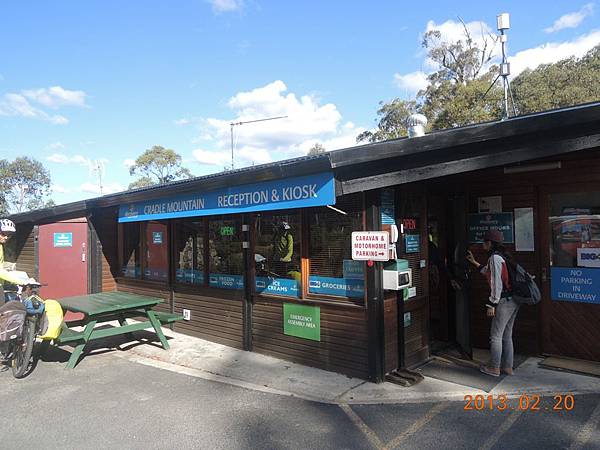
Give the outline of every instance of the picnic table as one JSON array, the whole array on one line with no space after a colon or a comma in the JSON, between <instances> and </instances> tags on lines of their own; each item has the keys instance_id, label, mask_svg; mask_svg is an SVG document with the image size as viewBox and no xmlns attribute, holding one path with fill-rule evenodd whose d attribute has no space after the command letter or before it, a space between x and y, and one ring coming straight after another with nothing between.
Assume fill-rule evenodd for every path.
<instances>
[{"instance_id":1,"label":"picnic table","mask_svg":"<svg viewBox=\"0 0 600 450\"><path fill-rule=\"evenodd\" d=\"M135 331L153 328L162 345L165 350L169 348L169 344L161 329L161 325L171 323L184 318L180 315L154 311L154 307L163 302L164 299L122 292L105 292L64 298L59 300L64 312L70 311L84 314L84 320L76 323L86 325L82 331L75 330L64 324L60 336L53 342L58 345L71 342L76 344L66 367L74 368L87 344L91 341L113 336L129 334ZM120 326L105 328L94 328L97 324L117 320ZM127 318L142 318L134 323L128 323Z\"/></svg>"}]
</instances>

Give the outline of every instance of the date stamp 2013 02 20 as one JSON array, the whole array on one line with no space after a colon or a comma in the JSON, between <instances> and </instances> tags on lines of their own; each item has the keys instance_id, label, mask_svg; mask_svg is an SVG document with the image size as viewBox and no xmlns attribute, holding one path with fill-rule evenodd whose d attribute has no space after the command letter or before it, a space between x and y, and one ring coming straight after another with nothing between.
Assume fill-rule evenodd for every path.
<instances>
[{"instance_id":1,"label":"date stamp 2013 02 20","mask_svg":"<svg viewBox=\"0 0 600 450\"><path fill-rule=\"evenodd\" d=\"M542 397L537 394L528 394L524 393L517 397L510 403L507 394L486 395L479 394L473 395L465 395L463 410L468 411L492 411L496 410L501 411L529 411L533 412L544 411L554 411L558 412L571 411L575 408L575 400L573 394L557 394L552 397L553 400L549 402L547 397Z\"/></svg>"}]
</instances>

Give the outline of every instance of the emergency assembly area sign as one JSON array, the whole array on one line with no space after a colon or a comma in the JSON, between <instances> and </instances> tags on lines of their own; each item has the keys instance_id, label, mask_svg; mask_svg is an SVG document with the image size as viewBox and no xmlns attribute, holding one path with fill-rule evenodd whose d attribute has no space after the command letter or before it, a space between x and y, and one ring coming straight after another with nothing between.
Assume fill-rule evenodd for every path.
<instances>
[{"instance_id":1,"label":"emergency assembly area sign","mask_svg":"<svg viewBox=\"0 0 600 450\"><path fill-rule=\"evenodd\" d=\"M352 260L389 261L389 233L386 231L372 231L368 232L352 232Z\"/></svg>"}]
</instances>

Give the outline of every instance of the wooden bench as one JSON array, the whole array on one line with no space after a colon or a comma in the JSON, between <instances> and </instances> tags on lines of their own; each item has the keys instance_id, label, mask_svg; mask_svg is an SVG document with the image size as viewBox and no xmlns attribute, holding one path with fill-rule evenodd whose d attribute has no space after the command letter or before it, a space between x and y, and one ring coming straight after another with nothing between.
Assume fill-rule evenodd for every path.
<instances>
[{"instance_id":1,"label":"wooden bench","mask_svg":"<svg viewBox=\"0 0 600 450\"><path fill-rule=\"evenodd\" d=\"M162 312L157 311L153 311L155 316L163 325L167 324L171 324L177 321L184 319L183 315L174 313ZM130 315L132 317L140 316L144 316L145 314L144 310L139 310Z\"/></svg>"},{"instance_id":2,"label":"wooden bench","mask_svg":"<svg viewBox=\"0 0 600 450\"><path fill-rule=\"evenodd\" d=\"M76 341L80 341L84 339L84 333L81 331L76 331L69 328L65 326L63 326L62 330L58 338L54 339L54 344L62 344Z\"/></svg>"}]
</instances>

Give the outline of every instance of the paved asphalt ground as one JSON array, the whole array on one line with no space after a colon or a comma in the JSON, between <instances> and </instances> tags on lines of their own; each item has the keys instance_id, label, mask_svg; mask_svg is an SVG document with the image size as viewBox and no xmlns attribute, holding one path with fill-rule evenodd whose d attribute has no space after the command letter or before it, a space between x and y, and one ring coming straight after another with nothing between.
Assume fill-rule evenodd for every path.
<instances>
[{"instance_id":1,"label":"paved asphalt ground","mask_svg":"<svg viewBox=\"0 0 600 450\"><path fill-rule=\"evenodd\" d=\"M179 449L195 448L218 449L381 449L385 448L436 449L548 449L571 448L600 449L600 394L576 396L572 412L550 411L554 401L551 397L541 399L539 412L523 411L464 411L464 402L367 405L331 405L254 391L188 376L134 363L110 354L88 355L74 371L64 370L67 353L55 349L26 379L16 381L8 370L0 373L0 404L3 409L3 418L0 422L0 448L11 449L96 449L100 448Z\"/></svg>"}]
</instances>

